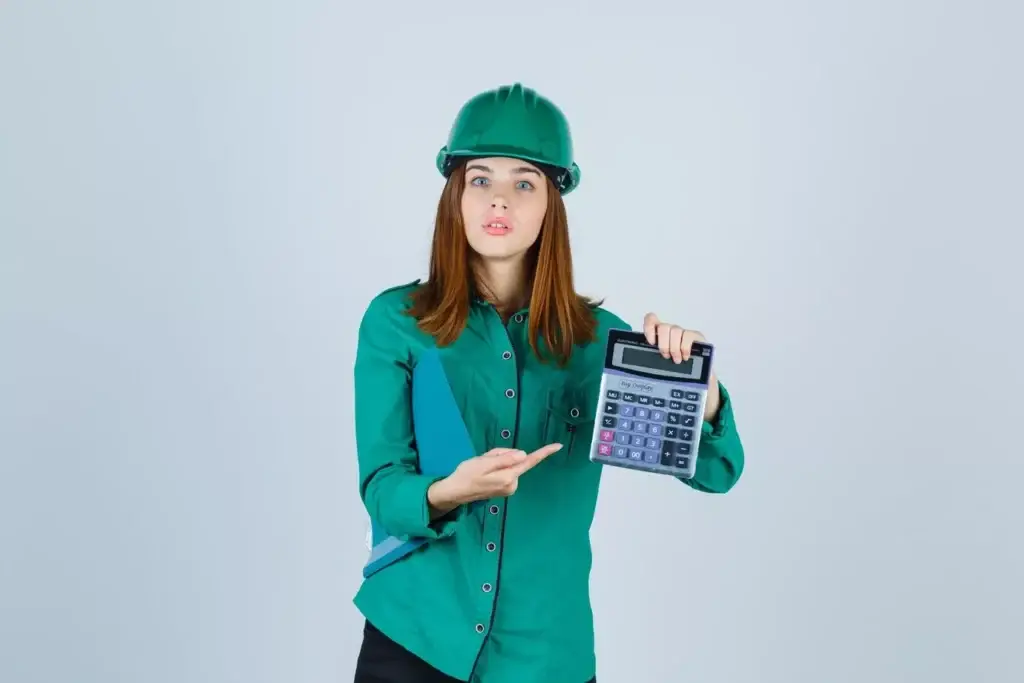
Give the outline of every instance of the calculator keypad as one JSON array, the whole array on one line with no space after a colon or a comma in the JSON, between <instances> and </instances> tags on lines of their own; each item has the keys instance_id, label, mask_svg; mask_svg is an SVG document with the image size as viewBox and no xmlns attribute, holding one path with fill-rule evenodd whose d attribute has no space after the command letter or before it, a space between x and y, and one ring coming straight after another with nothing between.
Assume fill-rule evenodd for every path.
<instances>
[{"instance_id":1,"label":"calculator keypad","mask_svg":"<svg viewBox=\"0 0 1024 683\"><path fill-rule=\"evenodd\" d=\"M598 455L629 460L678 469L689 469L694 451L696 421L701 395L697 392L671 388L669 399L612 390L605 391L599 436Z\"/></svg>"}]
</instances>

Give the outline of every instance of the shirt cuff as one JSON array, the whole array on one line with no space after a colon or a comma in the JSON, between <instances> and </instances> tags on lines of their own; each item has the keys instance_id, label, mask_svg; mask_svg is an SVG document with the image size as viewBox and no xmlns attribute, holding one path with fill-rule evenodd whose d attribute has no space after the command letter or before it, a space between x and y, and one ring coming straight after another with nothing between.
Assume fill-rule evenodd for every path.
<instances>
[{"instance_id":1,"label":"shirt cuff","mask_svg":"<svg viewBox=\"0 0 1024 683\"><path fill-rule=\"evenodd\" d=\"M720 400L719 410L712 421L703 421L701 440L714 441L723 437L733 427L733 418L731 401L727 391L722 383L719 380L718 385Z\"/></svg>"},{"instance_id":2,"label":"shirt cuff","mask_svg":"<svg viewBox=\"0 0 1024 683\"><path fill-rule=\"evenodd\" d=\"M416 474L404 479L394 492L394 512L398 528L417 529L414 533L408 535L407 540L412 537L423 537L434 539L448 537L454 534L458 523L462 517L465 507L461 505L439 518L431 520L427 491L432 484L445 477Z\"/></svg>"}]
</instances>

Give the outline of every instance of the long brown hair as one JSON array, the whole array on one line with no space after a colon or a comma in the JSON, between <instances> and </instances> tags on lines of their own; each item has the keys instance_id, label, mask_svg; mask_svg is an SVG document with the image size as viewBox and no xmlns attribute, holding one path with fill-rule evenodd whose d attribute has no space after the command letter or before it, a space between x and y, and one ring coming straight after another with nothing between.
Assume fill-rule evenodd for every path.
<instances>
[{"instance_id":1,"label":"long brown hair","mask_svg":"<svg viewBox=\"0 0 1024 683\"><path fill-rule=\"evenodd\" d=\"M552 182L548 179L548 203L539 236L526 255L526 270L530 292L528 329L531 348L542 362L552 355L560 366L567 362L575 345L595 340L596 319L592 309L602 303L580 295L575 291L566 210L561 196ZM433 337L440 347L452 343L463 330L469 314L471 299L479 287L470 264L470 251L462 219L461 205L466 171L461 164L451 174L438 202L427 280L412 293L412 305L406 312L417 319L419 328Z\"/></svg>"}]
</instances>

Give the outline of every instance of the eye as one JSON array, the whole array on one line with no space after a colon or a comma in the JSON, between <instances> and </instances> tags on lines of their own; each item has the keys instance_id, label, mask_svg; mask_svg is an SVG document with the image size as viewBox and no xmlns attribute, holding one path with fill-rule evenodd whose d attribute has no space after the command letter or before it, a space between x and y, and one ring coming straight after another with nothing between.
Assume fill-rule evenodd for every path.
<instances>
[{"instance_id":1,"label":"eye","mask_svg":"<svg viewBox=\"0 0 1024 683\"><path fill-rule=\"evenodd\" d=\"M474 177L470 182L471 185L480 186L485 186L489 179L482 177Z\"/></svg>"},{"instance_id":2,"label":"eye","mask_svg":"<svg viewBox=\"0 0 1024 683\"><path fill-rule=\"evenodd\" d=\"M530 190L534 189L534 185L530 182L525 180L522 180L517 183L517 189Z\"/></svg>"}]
</instances>

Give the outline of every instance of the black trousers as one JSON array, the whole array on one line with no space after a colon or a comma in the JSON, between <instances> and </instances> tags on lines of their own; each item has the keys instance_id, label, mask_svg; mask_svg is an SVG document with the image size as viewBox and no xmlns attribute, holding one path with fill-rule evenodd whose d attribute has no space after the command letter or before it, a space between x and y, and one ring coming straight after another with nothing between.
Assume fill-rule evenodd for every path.
<instances>
[{"instance_id":1,"label":"black trousers","mask_svg":"<svg viewBox=\"0 0 1024 683\"><path fill-rule=\"evenodd\" d=\"M362 645L357 660L354 683L464 683L439 671L383 634L367 620L364 626Z\"/></svg>"},{"instance_id":2,"label":"black trousers","mask_svg":"<svg viewBox=\"0 0 1024 683\"><path fill-rule=\"evenodd\" d=\"M386 636L367 620L364 626L363 641L357 660L354 683L464 683L437 670ZM595 678L587 683L597 683Z\"/></svg>"}]
</instances>

